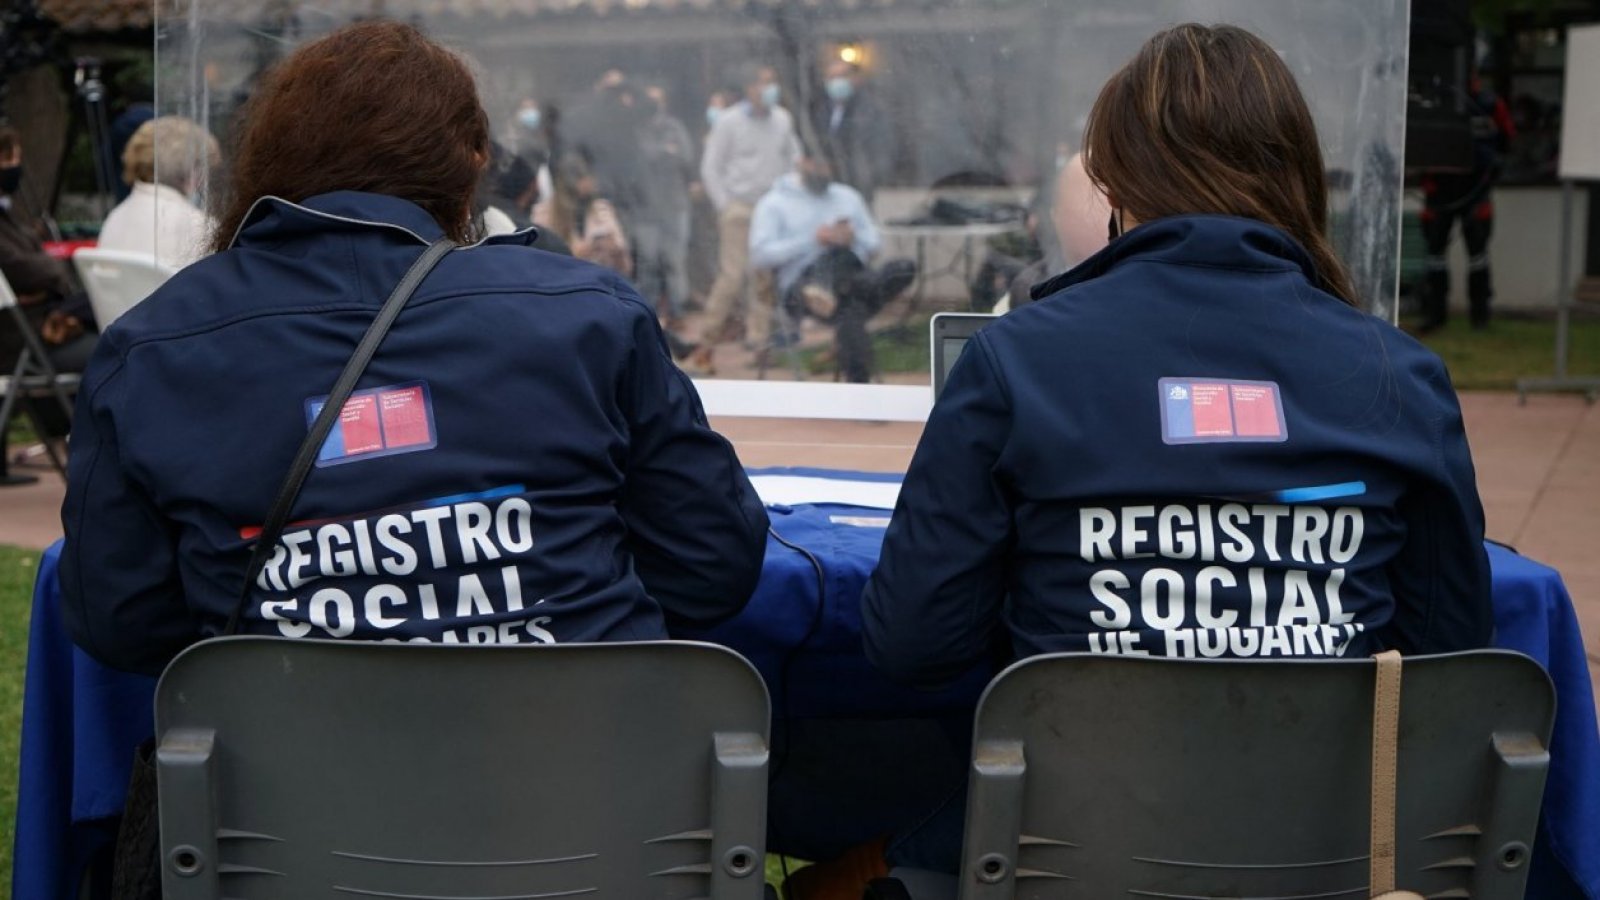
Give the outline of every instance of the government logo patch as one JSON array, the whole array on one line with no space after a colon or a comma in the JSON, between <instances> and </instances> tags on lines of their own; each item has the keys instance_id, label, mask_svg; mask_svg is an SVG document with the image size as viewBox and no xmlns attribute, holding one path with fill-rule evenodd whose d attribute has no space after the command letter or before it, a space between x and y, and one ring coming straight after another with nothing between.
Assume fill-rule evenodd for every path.
<instances>
[{"instance_id":1,"label":"government logo patch","mask_svg":"<svg viewBox=\"0 0 1600 900\"><path fill-rule=\"evenodd\" d=\"M1220 442L1281 442L1287 439L1287 431L1278 384L1270 381L1169 377L1159 379L1158 386L1163 442L1169 445Z\"/></svg>"},{"instance_id":2,"label":"government logo patch","mask_svg":"<svg viewBox=\"0 0 1600 900\"><path fill-rule=\"evenodd\" d=\"M425 381L355 391L346 402L319 454L317 466L322 467L386 456L432 449L437 444L430 390ZM325 396L308 399L305 404L307 427L314 422L327 400Z\"/></svg>"}]
</instances>

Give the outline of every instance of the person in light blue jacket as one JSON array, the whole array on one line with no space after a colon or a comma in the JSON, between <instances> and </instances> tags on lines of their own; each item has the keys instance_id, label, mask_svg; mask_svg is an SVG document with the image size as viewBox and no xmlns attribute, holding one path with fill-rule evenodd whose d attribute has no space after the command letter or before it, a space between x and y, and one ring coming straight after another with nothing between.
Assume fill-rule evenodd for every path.
<instances>
[{"instance_id":1,"label":"person in light blue jacket","mask_svg":"<svg viewBox=\"0 0 1600 900\"><path fill-rule=\"evenodd\" d=\"M882 243L877 227L862 195L856 189L834 181L830 163L810 150L803 155L795 172L782 177L755 207L750 234L750 263L753 269L775 271L778 294L794 321L806 312L835 326L840 367L849 382L868 382L872 371L873 353L865 324L884 304L909 286L915 276L914 264L895 260L876 270L869 265Z\"/></svg>"}]
</instances>

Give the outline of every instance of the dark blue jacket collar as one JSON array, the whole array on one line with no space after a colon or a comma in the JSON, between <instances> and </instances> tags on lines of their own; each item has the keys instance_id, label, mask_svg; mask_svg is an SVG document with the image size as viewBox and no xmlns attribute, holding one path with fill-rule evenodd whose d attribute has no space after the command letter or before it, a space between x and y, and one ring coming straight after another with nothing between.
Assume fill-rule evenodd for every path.
<instances>
[{"instance_id":1,"label":"dark blue jacket collar","mask_svg":"<svg viewBox=\"0 0 1600 900\"><path fill-rule=\"evenodd\" d=\"M333 230L381 229L424 245L443 237L443 230L425 210L410 201L387 195L353 191L338 191L314 196L297 203L270 194L255 201L230 243L230 248L242 243L275 242ZM530 228L478 242L530 244L536 235L535 229Z\"/></svg>"},{"instance_id":2,"label":"dark blue jacket collar","mask_svg":"<svg viewBox=\"0 0 1600 900\"><path fill-rule=\"evenodd\" d=\"M1249 271L1300 271L1315 284L1320 282L1311 259L1298 242L1278 228L1253 219L1219 215L1185 215L1159 219L1137 226L1073 269L1034 286L1030 293L1036 301L1078 284L1100 276L1126 261L1139 260Z\"/></svg>"}]
</instances>

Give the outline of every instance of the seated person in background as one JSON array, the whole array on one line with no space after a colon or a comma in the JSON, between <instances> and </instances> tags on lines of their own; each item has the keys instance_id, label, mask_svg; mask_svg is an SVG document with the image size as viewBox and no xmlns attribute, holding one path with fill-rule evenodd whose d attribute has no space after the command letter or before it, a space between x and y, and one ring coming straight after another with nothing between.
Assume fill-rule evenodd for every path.
<instances>
[{"instance_id":1,"label":"seated person in background","mask_svg":"<svg viewBox=\"0 0 1600 900\"><path fill-rule=\"evenodd\" d=\"M124 178L133 186L128 197L111 210L102 226L97 242L98 248L138 253L155 258L160 264L178 270L204 255L214 224L208 215L191 202L208 171L221 159L216 139L197 124L183 117L167 116L146 121L135 131L123 153Z\"/></svg>"},{"instance_id":2,"label":"seated person in background","mask_svg":"<svg viewBox=\"0 0 1600 900\"><path fill-rule=\"evenodd\" d=\"M550 230L569 247L573 256L613 270L626 276L632 273L632 259L628 242L620 218L611 203L599 194L598 181L580 157L570 153L561 163L555 180L553 203L535 208L534 225Z\"/></svg>"},{"instance_id":3,"label":"seated person in background","mask_svg":"<svg viewBox=\"0 0 1600 900\"><path fill-rule=\"evenodd\" d=\"M915 264L894 260L877 272L868 266L880 243L878 230L859 191L834 181L829 163L817 153L804 152L795 172L781 177L755 206L750 231L750 259L753 269L775 270L779 296L795 322L806 312L835 326L839 365L849 383L869 382L875 356L865 324L889 301L907 288L915 278Z\"/></svg>"},{"instance_id":4,"label":"seated person in background","mask_svg":"<svg viewBox=\"0 0 1600 900\"><path fill-rule=\"evenodd\" d=\"M1062 651L1189 657L1360 657L1388 647L1413 655L1483 647L1493 628L1483 515L1457 398L1441 360L1398 329L1363 312L1328 238L1325 170L1313 119L1287 65L1266 42L1239 27L1188 25L1158 33L1102 88L1085 133L1086 169L1112 206L1110 246L1035 292L1042 299L993 322L970 342L933 409L906 478L861 609L867 655L886 675L903 682L934 686L985 660L1000 637L1017 657ZM959 818L950 855L923 863L952 867L959 844Z\"/></svg>"},{"instance_id":5,"label":"seated person in background","mask_svg":"<svg viewBox=\"0 0 1600 900\"><path fill-rule=\"evenodd\" d=\"M532 226L531 213L539 197L539 188L536 177L536 170L522 157L511 152L499 143L491 143L490 162L479 187L476 203L482 210L485 233L490 236L507 234Z\"/></svg>"},{"instance_id":6,"label":"seated person in background","mask_svg":"<svg viewBox=\"0 0 1600 900\"><path fill-rule=\"evenodd\" d=\"M1107 246L1106 222L1111 211L1103 194L1093 183L1085 171L1082 154L1078 152L1067 160L1052 187L1048 209L1039 217L1041 240L1057 240L1066 268L1074 267ZM1044 281L1049 273L1047 257L1023 269L1013 277L1006 295L993 311L1005 313L1033 302L1032 292L1034 287ZM1044 232L1050 232L1050 238L1044 238Z\"/></svg>"},{"instance_id":7,"label":"seated person in background","mask_svg":"<svg viewBox=\"0 0 1600 900\"><path fill-rule=\"evenodd\" d=\"M13 207L13 199L22 186L23 158L20 135L12 126L0 126L0 272L14 293L26 319L43 344L51 365L59 372L82 372L97 341L87 297L76 287L69 264L46 253L37 234ZM11 375L26 344L16 318L8 311L0 311L0 377ZM68 418L55 400L23 397L48 433L41 437L58 438L67 434ZM6 438L9 423L0 422L0 485L28 483L37 479L8 473Z\"/></svg>"},{"instance_id":8,"label":"seated person in background","mask_svg":"<svg viewBox=\"0 0 1600 900\"><path fill-rule=\"evenodd\" d=\"M16 129L0 125L0 269L25 314L45 343L52 364L60 371L77 372L85 367L95 343L87 297L78 289L72 277L69 264L46 253L37 234L13 207L13 198L21 188L23 169L22 145ZM23 346L23 336L16 331L13 317L0 314L0 372L9 375Z\"/></svg>"},{"instance_id":9,"label":"seated person in background","mask_svg":"<svg viewBox=\"0 0 1600 900\"><path fill-rule=\"evenodd\" d=\"M529 248L525 232L456 249L438 264L393 324L294 505L290 524L242 607L241 632L294 637L478 643L539 643L661 639L673 623L709 624L738 613L757 584L768 518L730 445L708 426L692 384L669 360L654 313L625 280L595 266ZM155 674L186 645L221 632L236 608L253 542L318 407L387 297L430 241L469 238L474 191L488 158L488 125L467 65L409 25L374 20L346 27L296 50L265 77L245 109L213 254L176 274L104 337L85 376L64 506L63 621L75 642L108 666Z\"/></svg>"}]
</instances>

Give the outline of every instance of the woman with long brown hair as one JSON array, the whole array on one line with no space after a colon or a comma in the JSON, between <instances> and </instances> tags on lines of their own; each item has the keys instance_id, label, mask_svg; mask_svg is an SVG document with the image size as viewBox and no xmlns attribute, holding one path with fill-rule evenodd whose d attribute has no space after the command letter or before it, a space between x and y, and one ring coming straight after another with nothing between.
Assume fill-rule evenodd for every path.
<instances>
[{"instance_id":1,"label":"woman with long brown hair","mask_svg":"<svg viewBox=\"0 0 1600 900\"><path fill-rule=\"evenodd\" d=\"M489 155L488 125L470 72L462 60L409 25L374 20L345 28L297 49L260 82L241 120L212 255L186 268L108 330L84 379L73 435L62 563L65 622L79 645L111 666L154 673L188 643L222 632L235 614L241 631L289 636L478 643L539 643L664 638L668 621L711 622L737 613L755 586L764 550L766 516L729 444L708 427L691 382L670 362L653 312L616 273L532 248L533 229L471 243L473 197ZM449 250L403 306L320 450L284 530L247 592L246 564L280 484L355 347L406 272L444 238L463 245Z\"/></svg>"},{"instance_id":2,"label":"woman with long brown hair","mask_svg":"<svg viewBox=\"0 0 1600 900\"><path fill-rule=\"evenodd\" d=\"M1237 27L1189 24L1158 33L1102 88L1084 136L1086 169L1112 206L1109 246L1071 271L1034 288L1039 301L999 319L969 343L935 406L903 486L862 610L868 656L894 679L928 685L955 678L1005 644L1013 657L1061 651L1192 657L1361 656L1387 647L1422 654L1484 646L1492 629L1483 517L1456 395L1439 359L1388 323L1365 314L1327 237L1328 189L1314 121L1287 65L1265 41Z\"/></svg>"}]
</instances>

